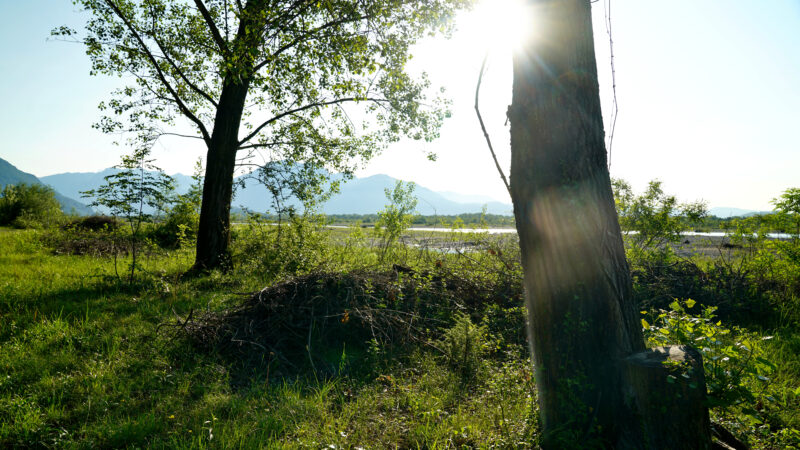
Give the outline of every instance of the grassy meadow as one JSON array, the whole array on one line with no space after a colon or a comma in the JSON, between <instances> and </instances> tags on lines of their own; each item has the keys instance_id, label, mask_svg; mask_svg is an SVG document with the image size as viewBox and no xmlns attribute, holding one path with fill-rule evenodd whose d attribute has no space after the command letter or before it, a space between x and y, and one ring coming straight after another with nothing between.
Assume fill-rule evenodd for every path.
<instances>
[{"instance_id":1,"label":"grassy meadow","mask_svg":"<svg viewBox=\"0 0 800 450\"><path fill-rule=\"evenodd\" d=\"M189 278L181 277L194 260L191 243L163 248L151 242L140 243L133 281L128 278L131 254L114 232L52 229L28 230L0 228L0 447L309 448L533 448L540 441L534 379L527 348L518 248L514 236L491 236L484 233L414 233L401 243L379 239L357 225L344 229L326 229L314 222L299 220L278 229L255 221L235 228L233 235L234 271ZM800 313L798 309L798 260L786 255L797 248L762 239L720 251L718 256L681 256L667 249L644 253L631 244L631 267L645 331L652 345L690 341L704 350L712 418L754 448L800 448ZM595 444L575 441L576 449Z\"/></svg>"}]
</instances>

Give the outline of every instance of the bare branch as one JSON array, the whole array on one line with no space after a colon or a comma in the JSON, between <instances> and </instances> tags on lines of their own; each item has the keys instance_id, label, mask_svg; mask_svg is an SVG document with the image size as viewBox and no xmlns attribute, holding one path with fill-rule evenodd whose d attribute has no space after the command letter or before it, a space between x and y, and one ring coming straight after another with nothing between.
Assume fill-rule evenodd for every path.
<instances>
[{"instance_id":1,"label":"bare branch","mask_svg":"<svg viewBox=\"0 0 800 450\"><path fill-rule=\"evenodd\" d=\"M475 102L474 107L482 130L496 167L505 186L511 196L511 191L509 183L499 163L495 152L492 145L490 137L486 129L479 107L479 94L482 81L488 56L488 50L483 59L477 84L475 96Z\"/></svg>"},{"instance_id":2,"label":"bare branch","mask_svg":"<svg viewBox=\"0 0 800 450\"><path fill-rule=\"evenodd\" d=\"M188 135L178 133L168 132L159 133L159 136L172 136L184 138L198 139L202 139L204 138L198 136Z\"/></svg>"}]
</instances>

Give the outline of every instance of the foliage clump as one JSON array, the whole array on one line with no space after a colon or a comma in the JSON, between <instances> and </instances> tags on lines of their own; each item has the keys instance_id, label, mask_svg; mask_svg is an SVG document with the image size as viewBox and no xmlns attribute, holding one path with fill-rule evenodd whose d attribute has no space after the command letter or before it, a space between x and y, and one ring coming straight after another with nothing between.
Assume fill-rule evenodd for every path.
<instances>
[{"instance_id":1,"label":"foliage clump","mask_svg":"<svg viewBox=\"0 0 800 450\"><path fill-rule=\"evenodd\" d=\"M475 325L467 314L459 313L455 315L455 322L453 326L445 330L439 344L448 362L461 376L463 381L467 382L477 377L479 371L484 365L484 358L488 352L487 329L486 325Z\"/></svg>"},{"instance_id":2,"label":"foliage clump","mask_svg":"<svg viewBox=\"0 0 800 450\"><path fill-rule=\"evenodd\" d=\"M716 318L714 306L695 309L696 301L689 299L685 301L672 301L669 310L659 310L651 313L643 312L642 323L648 346L686 345L694 347L702 354L707 391L707 401L715 421L734 429L743 439L772 418L769 414L779 406L770 385L770 378L778 367L768 359L763 343L773 336L761 336L737 326L726 327Z\"/></svg>"},{"instance_id":3,"label":"foliage clump","mask_svg":"<svg viewBox=\"0 0 800 450\"><path fill-rule=\"evenodd\" d=\"M64 225L63 229L72 229L97 232L102 231L112 231L116 230L121 226L121 222L116 217L101 215L92 215L89 216L77 218Z\"/></svg>"},{"instance_id":4,"label":"foliage clump","mask_svg":"<svg viewBox=\"0 0 800 450\"><path fill-rule=\"evenodd\" d=\"M190 246L196 239L199 226L199 220L202 197L203 184L202 165L199 159L195 166L195 171L192 177L193 183L185 194L171 195L166 199L168 203L167 212L163 220L151 231L150 235L162 248L178 248Z\"/></svg>"},{"instance_id":5,"label":"foliage clump","mask_svg":"<svg viewBox=\"0 0 800 450\"><path fill-rule=\"evenodd\" d=\"M629 242L628 257L634 260L644 260L663 261L672 254L672 249L668 244L678 242L681 238L681 233L687 230L689 226L701 223L707 212L705 202L679 204L675 197L664 192L660 181L651 181L643 194L637 196L626 181L616 178L612 183L617 211L621 228L628 233Z\"/></svg>"},{"instance_id":6,"label":"foliage clump","mask_svg":"<svg viewBox=\"0 0 800 450\"><path fill-rule=\"evenodd\" d=\"M399 238L402 234L411 224L414 216L414 212L418 201L414 193L416 186L413 182L404 184L402 181L398 180L393 189L386 188L384 192L389 202L382 211L378 212L379 218L375 224L374 233L380 240L379 248L381 249L380 259L383 261L396 245Z\"/></svg>"},{"instance_id":7,"label":"foliage clump","mask_svg":"<svg viewBox=\"0 0 800 450\"><path fill-rule=\"evenodd\" d=\"M53 189L47 186L39 184L27 184L23 183L16 185L7 184L0 193L0 226L11 226L17 228L43 228L58 223L64 218Z\"/></svg>"}]
</instances>

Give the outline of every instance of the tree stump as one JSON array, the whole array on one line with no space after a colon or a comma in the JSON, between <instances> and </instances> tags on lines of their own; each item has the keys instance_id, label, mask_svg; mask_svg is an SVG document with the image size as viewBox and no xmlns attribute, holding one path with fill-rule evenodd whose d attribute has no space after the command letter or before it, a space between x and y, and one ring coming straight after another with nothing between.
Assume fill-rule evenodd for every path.
<instances>
[{"instance_id":1,"label":"tree stump","mask_svg":"<svg viewBox=\"0 0 800 450\"><path fill-rule=\"evenodd\" d=\"M653 348L643 352L636 353L625 360L631 400L634 404L634 409L639 416L639 422L644 439L645 449L711 449L710 421L707 407L705 403L706 388L701 354L696 349L685 346L670 346Z\"/></svg>"}]
</instances>

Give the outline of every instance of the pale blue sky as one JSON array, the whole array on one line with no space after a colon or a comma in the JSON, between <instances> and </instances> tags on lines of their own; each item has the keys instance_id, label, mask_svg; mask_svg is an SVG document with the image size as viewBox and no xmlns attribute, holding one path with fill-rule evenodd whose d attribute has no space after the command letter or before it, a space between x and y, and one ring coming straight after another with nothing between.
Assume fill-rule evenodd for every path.
<instances>
[{"instance_id":1,"label":"pale blue sky","mask_svg":"<svg viewBox=\"0 0 800 450\"><path fill-rule=\"evenodd\" d=\"M800 185L800 0L611 0L620 112L612 155L612 175L627 179L640 189L651 179L661 178L667 190L686 200L705 199L712 206L770 209L769 200L789 186ZM83 18L67 0L0 0L0 156L23 170L40 176L69 171L96 171L115 164L125 149L112 146L113 139L90 128L99 115L96 106L121 80L90 77L88 59L80 45L47 40L51 28L64 24L80 28ZM427 70L435 84L444 85L454 102L453 117L444 127L441 139L429 145L402 141L374 160L360 174L385 173L436 189L504 198L503 189L487 151L472 109L477 72L483 53L480 45L488 31L485 9L481 14L465 15L453 41L426 41L416 48L414 68ZM510 102L510 55L494 48L481 102L494 140L503 161L508 161L508 129L504 126L506 105ZM194 143L175 139L161 142L154 153L167 172L191 172L193 161L204 152ZM605 112L610 109L608 43L603 24L603 0L594 3L596 42ZM440 155L437 163L426 162L422 147ZM508 0L486 0L491 8Z\"/></svg>"}]
</instances>

